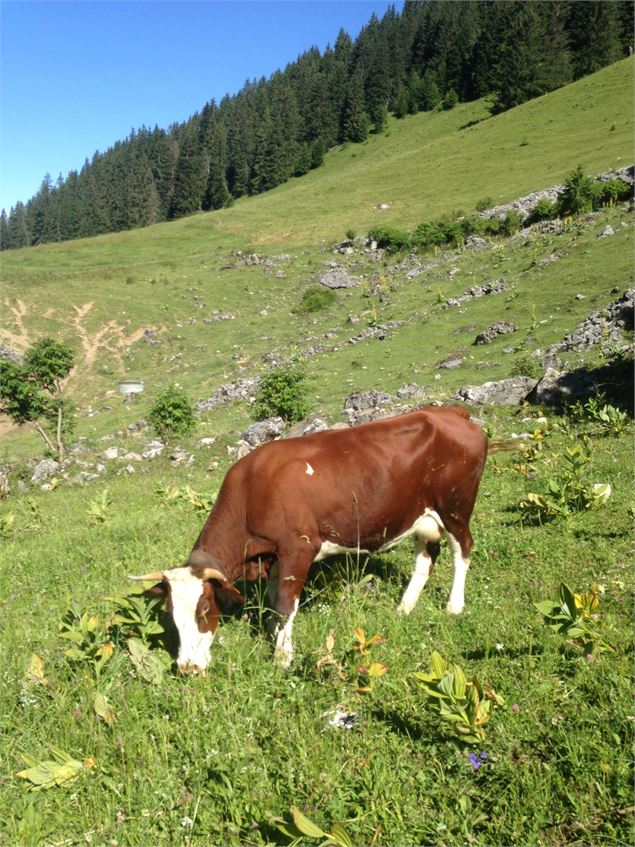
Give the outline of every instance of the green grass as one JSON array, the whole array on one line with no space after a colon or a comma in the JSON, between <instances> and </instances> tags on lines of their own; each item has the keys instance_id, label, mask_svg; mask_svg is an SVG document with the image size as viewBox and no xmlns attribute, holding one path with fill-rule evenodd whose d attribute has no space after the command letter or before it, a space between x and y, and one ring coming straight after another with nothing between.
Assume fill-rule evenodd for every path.
<instances>
[{"instance_id":1,"label":"green grass","mask_svg":"<svg viewBox=\"0 0 635 847\"><path fill-rule=\"evenodd\" d=\"M22 503L5 505L18 513L15 535L8 540L2 580L2 776L1 824L7 843L54 844L61 841L132 844L268 844L285 842L268 824L272 815L285 816L294 804L322 825L344 820L356 843L523 844L630 844L627 809L632 801L630 692L632 595L629 532L630 472L616 457L629 449L630 438L608 439L594 432L593 478L611 481L615 492L607 507L541 527L522 526L514 506L527 485L513 468L516 457L495 457L489 461L472 526L476 541L464 615L454 619L443 612L452 577L446 549L417 608L408 619L393 615L413 562L410 544L369 561L363 582L364 562L341 561L317 567L295 627L297 660L288 674L277 671L260 628L258 592L249 593L250 621L232 617L223 624L223 642L214 644L212 668L205 678L183 679L171 671L157 687L139 680L124 649L118 648L100 678L65 658L57 624L70 603L106 618L113 606L107 598L127 592L126 573L180 562L203 518L154 492L159 481L208 489L219 483L201 467L179 472L160 459L137 485L122 477L107 481L112 504L103 523L90 521L87 496L69 488L34 496L35 514ZM490 759L478 772L450 739L412 680L413 671L427 669L433 648L496 689L508 706L493 713L482 748ZM555 596L561 579L579 591L598 581L606 588L599 607L621 652L588 658L547 629L532 603ZM96 763L73 783L32 796L15 776L23 753L48 759L49 743ZM356 662L349 655L355 625L387 639L372 654L389 667L370 695L357 694ZM359 724L351 731L328 728L321 715L339 704L359 715ZM105 694L117 717L111 728L97 718L91 704L96 689ZM334 631L333 655L343 668L341 678L332 666L315 669L330 630ZM27 681L30 652L42 657L48 686ZM557 451L576 436L553 432L548 446Z\"/></svg>"},{"instance_id":2,"label":"green grass","mask_svg":"<svg viewBox=\"0 0 635 847\"><path fill-rule=\"evenodd\" d=\"M614 845L631 843L632 637L632 425L616 440L591 430L593 481L611 483L614 492L606 507L543 526L523 525L515 504L534 486L514 469L518 456L494 456L488 462L472 525L476 541L464 615L453 619L443 612L452 578L446 549L414 613L406 619L393 614L412 570L410 544L368 561L338 560L315 567L294 631L297 660L286 675L275 668L261 625L264 611L257 586L248 592L247 615L227 618L207 676L190 680L168 671L159 686L140 679L121 640L101 676L66 657L58 626L69 605L94 612L104 624L129 586L125 576L184 561L204 518L164 489L189 486L207 496L218 489L240 430L250 422L249 404L237 401L199 418L197 433L179 442L195 456L192 466L174 466L166 456L123 472L126 461L107 462L103 476L82 488L61 481L50 493L29 485L31 466L43 447L27 428L3 434L0 459L9 470L12 494L0 504L0 531L6 526L0 570L0 841L11 844L262 845L286 841L269 821L296 806L326 829L342 820L357 844ZM416 258L428 268L411 278L401 255L377 262L359 254L336 258L363 281L315 314L298 314L302 297L333 257L330 247L352 227L360 234L378 222L408 228L460 208L469 213L483 196L499 203L562 180L580 161L591 174L633 161L631 91L633 61L627 61L487 121L486 102L390 122L388 134L328 153L324 168L226 210L127 233L3 254L2 342L20 348L47 333L72 343L79 365L67 389L78 405L77 435L86 438L86 462L93 463L113 444L138 452L151 434L125 428L145 415L160 390L177 381L195 401L222 383L267 372L266 353L287 357L319 345L324 351L305 359L312 409L340 420L343 401L352 390L387 390L416 381L428 399L447 400L459 386L509 376L518 361L559 341L590 313L612 301L632 280L632 214L622 205L567 225L561 234L492 240L483 251L449 251ZM507 701L487 725L487 762L477 772L447 735L411 676L428 668L433 649L494 687ZM561 580L581 591L598 581L606 587L599 607L620 651L588 659L547 629L532 603L555 597ZM76 781L33 795L15 774L24 767L22 754L50 759L50 744L93 764ZM358 694L357 664L350 652L356 625L387 640L372 653L389 668L368 696ZM521 418L544 410L475 409L498 438L535 427ZM472 286L503 278L506 291L449 309L444 302ZM484 347L472 346L476 334L500 318L516 323L518 330ZM547 448L557 452L580 439L574 425L555 417ZM349 343L366 325L391 320L404 321L386 340ZM321 715L339 704L360 715L351 731L328 728ZM135 403L123 404L115 383L132 376L146 380L146 391ZM609 362L610 350L562 354L568 368ZM95 691L107 696L117 719L110 727L93 713ZM292 257L269 266L244 264L236 252ZM38 685L27 673L32 652L42 658L48 685ZM336 665L316 666L332 629ZM154 326L158 345L129 339ZM438 367L451 354L465 357L456 371ZM204 324L216 309L234 319ZM197 444L202 435L219 436L209 449ZM596 238L608 223L617 234Z\"/></svg>"}]
</instances>

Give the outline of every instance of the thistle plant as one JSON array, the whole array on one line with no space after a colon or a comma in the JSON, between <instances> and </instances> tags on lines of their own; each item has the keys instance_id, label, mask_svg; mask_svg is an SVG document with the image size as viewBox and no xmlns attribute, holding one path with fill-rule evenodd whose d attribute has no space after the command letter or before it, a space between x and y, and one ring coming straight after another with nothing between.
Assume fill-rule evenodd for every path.
<instances>
[{"instance_id":1,"label":"thistle plant","mask_svg":"<svg viewBox=\"0 0 635 847\"><path fill-rule=\"evenodd\" d=\"M467 744L477 744L484 740L486 734L485 725L489 720L492 708L504 705L504 699L491 688L482 685L475 675L470 681L458 664L446 662L437 651L433 651L431 659L431 670L427 673L414 673L418 685L428 696L432 705L455 737L460 741Z\"/></svg>"}]
</instances>

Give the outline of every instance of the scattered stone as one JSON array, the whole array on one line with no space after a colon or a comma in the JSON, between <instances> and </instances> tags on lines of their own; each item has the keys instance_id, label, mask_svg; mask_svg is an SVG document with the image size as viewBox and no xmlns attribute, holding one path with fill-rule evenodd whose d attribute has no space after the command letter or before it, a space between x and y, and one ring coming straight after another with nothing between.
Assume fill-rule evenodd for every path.
<instances>
[{"instance_id":1,"label":"scattered stone","mask_svg":"<svg viewBox=\"0 0 635 847\"><path fill-rule=\"evenodd\" d=\"M160 344L160 340L156 338L157 331L153 329L146 329L143 334L142 339L145 343L149 345L153 345Z\"/></svg>"},{"instance_id":2,"label":"scattered stone","mask_svg":"<svg viewBox=\"0 0 635 847\"><path fill-rule=\"evenodd\" d=\"M523 401L538 382L535 378L524 376L516 376L498 381L487 382L480 386L466 386L459 389L454 395L455 399L461 400L469 404L480 405L503 405L508 406L517 405Z\"/></svg>"},{"instance_id":3,"label":"scattered stone","mask_svg":"<svg viewBox=\"0 0 635 847\"><path fill-rule=\"evenodd\" d=\"M261 317L265 317L269 314L267 309L265 308L264 308L260 310L259 314Z\"/></svg>"},{"instance_id":4,"label":"scattered stone","mask_svg":"<svg viewBox=\"0 0 635 847\"><path fill-rule=\"evenodd\" d=\"M128 452L123 455L123 459L129 462L139 462L143 460L143 456L138 453L134 452Z\"/></svg>"},{"instance_id":5,"label":"scattered stone","mask_svg":"<svg viewBox=\"0 0 635 847\"><path fill-rule=\"evenodd\" d=\"M359 721L359 715L355 712L350 712L338 706L334 709L329 710L323 713L320 717L330 726L335 728L351 730Z\"/></svg>"},{"instance_id":6,"label":"scattered stone","mask_svg":"<svg viewBox=\"0 0 635 847\"><path fill-rule=\"evenodd\" d=\"M170 453L169 457L171 462L175 464L191 464L194 460L194 456L186 452L183 448L176 446Z\"/></svg>"},{"instance_id":7,"label":"scattered stone","mask_svg":"<svg viewBox=\"0 0 635 847\"><path fill-rule=\"evenodd\" d=\"M465 357L461 356L454 356L445 360L437 365L438 368L449 369L455 369L461 366L461 364L465 361Z\"/></svg>"},{"instance_id":8,"label":"scattered stone","mask_svg":"<svg viewBox=\"0 0 635 847\"><path fill-rule=\"evenodd\" d=\"M298 437L323 431L329 428L329 422L324 416L317 413L313 413L306 419L292 425L284 435L284 439Z\"/></svg>"},{"instance_id":9,"label":"scattered stone","mask_svg":"<svg viewBox=\"0 0 635 847\"><path fill-rule=\"evenodd\" d=\"M39 462L35 467L30 481L35 484L45 481L60 471L61 467L60 463L52 459L46 459Z\"/></svg>"},{"instance_id":10,"label":"scattered stone","mask_svg":"<svg viewBox=\"0 0 635 847\"><path fill-rule=\"evenodd\" d=\"M393 320L373 327L369 327L364 330L358 335L353 337L348 340L350 344L355 344L365 340L374 338L375 339L384 340L388 337L389 331L403 325L404 321Z\"/></svg>"},{"instance_id":11,"label":"scattered stone","mask_svg":"<svg viewBox=\"0 0 635 847\"><path fill-rule=\"evenodd\" d=\"M506 285L502 279L497 279L490 283L485 283L479 286L474 286L468 289L456 298L450 298L445 302L449 306L455 306L479 297L500 293L506 289Z\"/></svg>"},{"instance_id":12,"label":"scattered stone","mask_svg":"<svg viewBox=\"0 0 635 847\"><path fill-rule=\"evenodd\" d=\"M385 405L392 403L393 399L391 395L385 392L372 389L366 392L354 392L346 398L343 408L344 415L348 417L350 422L362 413L366 413L370 410L374 411Z\"/></svg>"},{"instance_id":13,"label":"scattered stone","mask_svg":"<svg viewBox=\"0 0 635 847\"><path fill-rule=\"evenodd\" d=\"M599 239L601 239L615 235L615 232L611 225L607 225L597 237Z\"/></svg>"},{"instance_id":14,"label":"scattered stone","mask_svg":"<svg viewBox=\"0 0 635 847\"><path fill-rule=\"evenodd\" d=\"M214 312L211 316L204 318L202 322L205 324L211 324L222 321L235 320L235 315L230 313L224 314L214 314Z\"/></svg>"},{"instance_id":15,"label":"scattered stone","mask_svg":"<svg viewBox=\"0 0 635 847\"><path fill-rule=\"evenodd\" d=\"M206 412L214 409L221 405L234 400L245 400L252 401L260 381L255 378L241 378L234 382L225 384L216 389L207 399L200 400L194 404L198 412Z\"/></svg>"},{"instance_id":16,"label":"scattered stone","mask_svg":"<svg viewBox=\"0 0 635 847\"><path fill-rule=\"evenodd\" d=\"M380 210L386 210L391 208L389 204L385 203L381 203L376 207Z\"/></svg>"},{"instance_id":17,"label":"scattered stone","mask_svg":"<svg viewBox=\"0 0 635 847\"><path fill-rule=\"evenodd\" d=\"M503 321L497 321L488 328L476 336L474 343L474 345L481 345L490 343L500 335L515 332L517 329L516 325Z\"/></svg>"},{"instance_id":18,"label":"scattered stone","mask_svg":"<svg viewBox=\"0 0 635 847\"><path fill-rule=\"evenodd\" d=\"M80 471L72 481L76 484L85 484L95 479L99 479L99 474L93 473L86 471Z\"/></svg>"},{"instance_id":19,"label":"scattered stone","mask_svg":"<svg viewBox=\"0 0 635 847\"><path fill-rule=\"evenodd\" d=\"M400 399L405 399L418 397L422 399L424 391L418 384L413 382L414 383L407 383L400 387L396 392L396 396Z\"/></svg>"},{"instance_id":20,"label":"scattered stone","mask_svg":"<svg viewBox=\"0 0 635 847\"><path fill-rule=\"evenodd\" d=\"M274 440L282 436L286 426L284 420L280 417L276 416L253 424L242 433L242 439L251 447Z\"/></svg>"},{"instance_id":21,"label":"scattered stone","mask_svg":"<svg viewBox=\"0 0 635 847\"><path fill-rule=\"evenodd\" d=\"M488 243L486 239L480 236L472 234L465 241L465 248L473 250L476 249L481 249L487 247Z\"/></svg>"},{"instance_id":22,"label":"scattered stone","mask_svg":"<svg viewBox=\"0 0 635 847\"><path fill-rule=\"evenodd\" d=\"M106 461L110 461L118 458L119 454L119 447L113 446L104 451L101 455L102 460Z\"/></svg>"},{"instance_id":23,"label":"scattered stone","mask_svg":"<svg viewBox=\"0 0 635 847\"><path fill-rule=\"evenodd\" d=\"M145 449L142 454L143 459L153 459L161 455L165 447L165 445L159 440L153 440L147 444Z\"/></svg>"},{"instance_id":24,"label":"scattered stone","mask_svg":"<svg viewBox=\"0 0 635 847\"><path fill-rule=\"evenodd\" d=\"M586 295L578 293L578 294L575 295L575 299L578 300L582 300L586 299Z\"/></svg>"},{"instance_id":25,"label":"scattered stone","mask_svg":"<svg viewBox=\"0 0 635 847\"><path fill-rule=\"evenodd\" d=\"M199 439L198 445L203 447L210 446L216 443L217 439L216 437L203 437Z\"/></svg>"},{"instance_id":26,"label":"scattered stone","mask_svg":"<svg viewBox=\"0 0 635 847\"><path fill-rule=\"evenodd\" d=\"M0 500L6 499L10 493L10 485L8 476L4 469L0 469Z\"/></svg>"},{"instance_id":27,"label":"scattered stone","mask_svg":"<svg viewBox=\"0 0 635 847\"><path fill-rule=\"evenodd\" d=\"M568 335L549 352L560 349L565 351L580 350L587 350L605 341L621 341L623 330L632 330L635 304L635 288L631 288L620 297L602 310L595 311L579 324L573 332Z\"/></svg>"}]
</instances>

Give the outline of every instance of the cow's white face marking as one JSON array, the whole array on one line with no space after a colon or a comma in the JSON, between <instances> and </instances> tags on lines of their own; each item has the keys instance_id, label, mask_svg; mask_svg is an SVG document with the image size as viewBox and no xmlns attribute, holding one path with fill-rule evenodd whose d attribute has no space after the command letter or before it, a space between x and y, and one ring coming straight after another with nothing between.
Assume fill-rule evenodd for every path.
<instances>
[{"instance_id":1,"label":"cow's white face marking","mask_svg":"<svg viewBox=\"0 0 635 847\"><path fill-rule=\"evenodd\" d=\"M214 636L213 632L200 633L196 613L198 603L203 593L203 581L192 573L190 567L179 567L164 571L163 575L170 587L173 619L179 634L179 650L177 662L179 669L205 670L210 659L210 650Z\"/></svg>"},{"instance_id":2,"label":"cow's white face marking","mask_svg":"<svg viewBox=\"0 0 635 847\"><path fill-rule=\"evenodd\" d=\"M312 476L315 472L312 466L307 462L306 465L306 474Z\"/></svg>"}]
</instances>

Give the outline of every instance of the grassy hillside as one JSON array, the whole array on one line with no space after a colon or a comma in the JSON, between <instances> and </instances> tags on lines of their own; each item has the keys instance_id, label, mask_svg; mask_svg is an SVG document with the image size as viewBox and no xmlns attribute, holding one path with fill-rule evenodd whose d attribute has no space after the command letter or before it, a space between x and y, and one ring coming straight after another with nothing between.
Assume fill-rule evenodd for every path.
<instances>
[{"instance_id":1,"label":"grassy hillside","mask_svg":"<svg viewBox=\"0 0 635 847\"><path fill-rule=\"evenodd\" d=\"M187 555L206 515L191 493L212 497L232 459L227 450L250 419L249 403L238 400L200 417L196 433L181 442L193 461L178 466L166 456L144 462L101 459L106 446L139 452L152 433L124 428L144 417L160 388L177 381L195 401L225 382L266 372L272 354L281 361L300 354L307 368L311 408L338 421L345 396L358 388L390 391L416 381L427 400L447 400L458 387L539 368L548 348L632 285L632 212L623 204L565 223L562 230L491 239L484 248L390 257L333 254L333 242L380 222L408 227L459 209L470 212L482 197L500 203L560 181L580 162L594 174L633 161L632 58L493 119L482 102L390 123L387 135L329 153L323 168L260 197L243 200L232 208L142 230L3 254L0 341L20 351L46 333L72 343L79 363L67 389L78 405L77 434L85 439L79 459L91 470L103 460L105 471L86 485L31 486L32 458L41 456L41 443L26 429L3 433L0 461L10 467L11 495L0 503L0 781L0 842L19 845L270 845L290 842L275 825L296 806L325 829L342 821L355 845L632 844L632 550L632 421L615 435L589 410L575 418L555 416L549 409L475 408L497 437L526 432L525 452L489 458L472 523L475 545L463 616L449 619L444 610L451 579L447 549L411 617L393 615L413 567L410 542L369 560L354 557L322 563L311 576L294 629L297 660L286 675L275 669L263 630L262 586L251 586L245 611L225 620L205 678L181 679L168 664L152 673L134 664L126 638L136 632L157 648L174 646L173 634L151 636L154 614L126 625L114 621L130 587L124 575L167 567ZM415 682L414 672L428 670L433 649L495 689L506 702L494 711L479 746L455 742ZM566 481L567 452L578 444L583 457L578 483L612 485L609 502L540 525L519 510L520 499ZM547 628L533 603L555 598L562 580L581 593L596 584L605 645L580 647ZM311 315L295 313L302 294L334 260L360 279L359 287L338 291L333 306ZM34 794L17 772L52 755L51 744L81 763L76 780ZM368 694L359 693L361 658L352 650L355 626L387 639L369 652L388 669ZM604 365L612 359L610 344L597 351L560 353L565 367ZM124 375L144 378L147 390L136 403L123 404L115 385ZM446 302L476 285L498 280L502 292L450 307ZM474 346L476 334L501 318L517 328L486 346ZM330 727L326 719L338 707L357 715L353 730ZM385 338L351 343L363 330L392 321ZM454 370L441 367L450 357L463 360ZM203 435L218 436L210 446L198 443ZM597 238L609 224L615 235Z\"/></svg>"}]
</instances>

